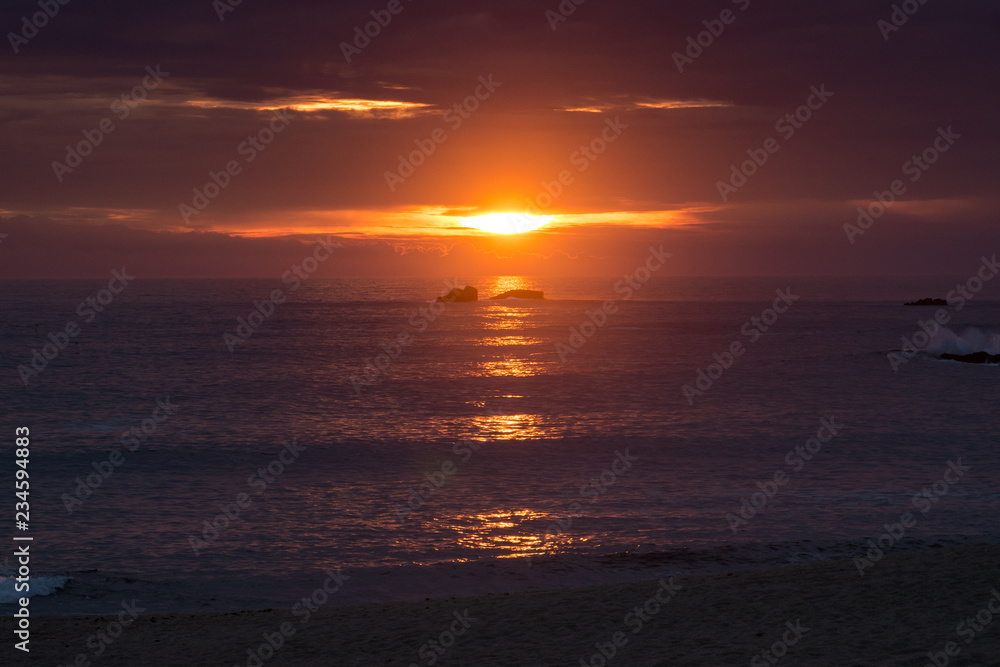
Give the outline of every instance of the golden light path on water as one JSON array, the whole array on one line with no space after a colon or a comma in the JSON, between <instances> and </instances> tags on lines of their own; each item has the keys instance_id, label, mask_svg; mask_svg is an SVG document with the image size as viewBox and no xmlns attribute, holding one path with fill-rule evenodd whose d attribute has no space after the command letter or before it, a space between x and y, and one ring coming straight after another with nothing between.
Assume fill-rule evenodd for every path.
<instances>
[{"instance_id":1,"label":"golden light path on water","mask_svg":"<svg viewBox=\"0 0 1000 667\"><path fill-rule=\"evenodd\" d=\"M490 304L490 309L481 316L482 337L479 344L490 349L476 365L476 372L482 376L525 377L544 374L547 361L530 359L529 346L545 344L541 338L529 334L538 303L528 303L518 300L498 300ZM484 294L493 295L516 289L538 289L532 280L519 276L501 276L483 285Z\"/></svg>"},{"instance_id":2,"label":"golden light path on water","mask_svg":"<svg viewBox=\"0 0 1000 667\"><path fill-rule=\"evenodd\" d=\"M539 302L520 300L488 301L491 296L518 289L540 290L541 286L529 276L495 276L477 282L481 297L490 306L479 314L480 344L484 349L480 359L474 363L471 372L484 376L525 378L545 374L551 360L533 358L532 347L545 344L546 340L532 334ZM443 517L442 521L458 532L457 544L500 558L514 558L540 555L567 545L574 539L552 528L552 535L545 536L557 518L547 512L529 508L497 508L481 512ZM497 414L496 396L475 402L480 414L468 418L468 431L476 441L497 443L518 440L538 440L552 437L552 425L536 414ZM517 214L494 214L465 219L468 225L496 233L515 233L528 229L513 229L515 225L535 223L537 228L547 223L550 219L514 220L507 216ZM525 398L505 394L502 398Z\"/></svg>"},{"instance_id":3,"label":"golden light path on water","mask_svg":"<svg viewBox=\"0 0 1000 667\"><path fill-rule=\"evenodd\" d=\"M513 509L511 510L497 510L455 517L456 523L460 524L458 544L465 547L470 547L498 558L519 558L544 554L559 546L564 547L573 541L557 529L554 516L548 516L530 509ZM521 525L526 522L532 522L530 527Z\"/></svg>"}]
</instances>

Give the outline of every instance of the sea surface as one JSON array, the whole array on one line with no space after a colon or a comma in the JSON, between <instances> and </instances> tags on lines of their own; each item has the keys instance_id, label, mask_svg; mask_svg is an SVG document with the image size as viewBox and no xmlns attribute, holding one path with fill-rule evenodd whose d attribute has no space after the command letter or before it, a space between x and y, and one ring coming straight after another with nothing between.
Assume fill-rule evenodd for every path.
<instances>
[{"instance_id":1,"label":"sea surface","mask_svg":"<svg viewBox=\"0 0 1000 667\"><path fill-rule=\"evenodd\" d=\"M0 282L0 385L4 535L31 536L32 611L43 614L109 613L134 599L150 613L290 608L338 572L343 584L326 605L493 594L746 569L859 556L907 511L916 521L886 548L891 552L1000 539L1000 430L997 419L999 367L939 360L931 351L996 348L1000 326L1000 284L990 283L961 309L946 306L947 322L921 352L896 357L939 309L901 306L904 300L943 295L968 278L653 278L631 290L618 280L467 276L450 282L478 287L481 298L514 288L544 289L547 299L428 305L451 286L443 280L307 280L296 291L280 280L135 281L91 316L86 303L107 281ZM30 428L30 520L27 532L14 526L15 427ZM80 331L36 374L28 373L33 356L72 322ZM238 336L239 321L278 288L285 302L270 306L245 341ZM0 554L0 574L13 574L17 566L11 545ZM0 606L12 607L14 581L0 579ZM781 291L783 314L768 313Z\"/></svg>"}]
</instances>

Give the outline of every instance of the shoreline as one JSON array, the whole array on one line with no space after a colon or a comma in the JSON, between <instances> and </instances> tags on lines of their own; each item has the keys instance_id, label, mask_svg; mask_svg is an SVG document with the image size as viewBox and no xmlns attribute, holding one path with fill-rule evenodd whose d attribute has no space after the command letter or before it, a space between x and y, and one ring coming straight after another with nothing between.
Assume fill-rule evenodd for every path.
<instances>
[{"instance_id":1,"label":"shoreline","mask_svg":"<svg viewBox=\"0 0 1000 667\"><path fill-rule=\"evenodd\" d=\"M929 652L939 653L953 665L1000 665L1000 615L986 610L990 602L1000 612L1000 545L979 544L888 555L860 575L851 559L744 572L557 590L322 609L295 617L287 610L140 615L117 629L114 616L44 616L31 619L31 659L72 666L80 655L95 665L379 665L454 665L599 665L606 654L608 665L638 666L770 664L760 652L773 650L783 665L924 665L930 662ZM0 624L6 637L13 638L13 619L7 615ZM10 638L3 652L17 653ZM971 616L973 625L958 625ZM107 634L121 629L115 640Z\"/></svg>"}]
</instances>

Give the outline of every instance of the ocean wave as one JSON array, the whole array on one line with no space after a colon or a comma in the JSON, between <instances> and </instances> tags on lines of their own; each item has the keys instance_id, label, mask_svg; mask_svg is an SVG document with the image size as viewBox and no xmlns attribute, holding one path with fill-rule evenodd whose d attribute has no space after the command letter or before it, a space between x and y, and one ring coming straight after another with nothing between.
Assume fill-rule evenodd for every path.
<instances>
[{"instance_id":1,"label":"ocean wave","mask_svg":"<svg viewBox=\"0 0 1000 667\"><path fill-rule=\"evenodd\" d=\"M925 347L918 350L938 356L943 354L962 355L967 355L979 352L985 352L992 355L1000 354L1000 334L993 332L987 332L974 327L966 328L960 335L945 327L942 327L931 336Z\"/></svg>"},{"instance_id":2,"label":"ocean wave","mask_svg":"<svg viewBox=\"0 0 1000 667\"><path fill-rule=\"evenodd\" d=\"M15 577L6 577L0 576L0 604L13 603L22 597L29 597L49 595L64 587L69 578L58 576L46 576L32 577L27 581L30 590L22 591L16 590L17 581Z\"/></svg>"}]
</instances>

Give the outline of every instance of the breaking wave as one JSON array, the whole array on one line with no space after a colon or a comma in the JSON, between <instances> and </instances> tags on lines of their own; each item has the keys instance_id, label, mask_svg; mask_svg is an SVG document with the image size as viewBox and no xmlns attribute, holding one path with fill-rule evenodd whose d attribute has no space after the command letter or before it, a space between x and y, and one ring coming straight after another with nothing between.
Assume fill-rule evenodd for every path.
<instances>
[{"instance_id":1,"label":"breaking wave","mask_svg":"<svg viewBox=\"0 0 1000 667\"><path fill-rule=\"evenodd\" d=\"M994 332L986 332L974 327L967 328L960 335L943 326L930 337L926 346L917 350L939 356L943 354L966 355L983 352L993 355L1000 354L1000 333Z\"/></svg>"}]
</instances>

